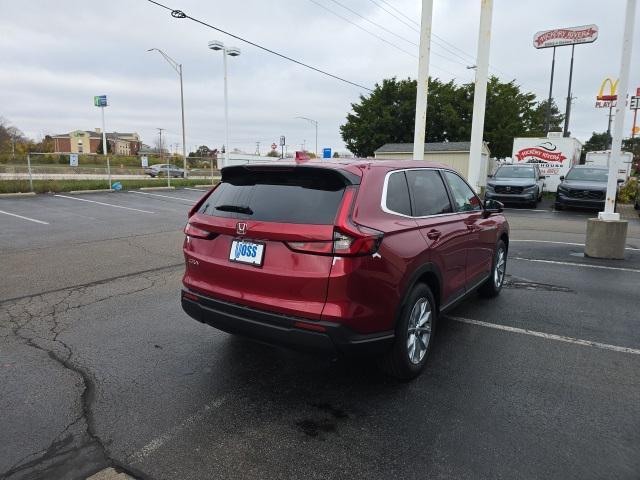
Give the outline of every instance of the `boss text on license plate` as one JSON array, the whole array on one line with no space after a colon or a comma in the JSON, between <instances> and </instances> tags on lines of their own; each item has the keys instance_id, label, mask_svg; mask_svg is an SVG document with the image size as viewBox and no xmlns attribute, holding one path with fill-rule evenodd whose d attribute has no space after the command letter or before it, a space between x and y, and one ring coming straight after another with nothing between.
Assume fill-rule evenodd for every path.
<instances>
[{"instance_id":1,"label":"boss text on license plate","mask_svg":"<svg viewBox=\"0 0 640 480\"><path fill-rule=\"evenodd\" d=\"M237 262L260 266L262 265L265 245L262 243L239 240L233 240L231 244L231 248L229 256L229 260Z\"/></svg>"}]
</instances>

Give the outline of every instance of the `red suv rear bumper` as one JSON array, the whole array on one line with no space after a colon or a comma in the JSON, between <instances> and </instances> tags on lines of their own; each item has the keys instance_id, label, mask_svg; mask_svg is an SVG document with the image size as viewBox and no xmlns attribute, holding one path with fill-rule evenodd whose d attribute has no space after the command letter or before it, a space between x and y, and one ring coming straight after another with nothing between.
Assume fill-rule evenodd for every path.
<instances>
[{"instance_id":1,"label":"red suv rear bumper","mask_svg":"<svg viewBox=\"0 0 640 480\"><path fill-rule=\"evenodd\" d=\"M185 288L182 292L182 308L192 318L226 332L240 335L250 338L295 349L332 355L340 354L347 355L376 355L384 352L393 344L394 332L390 331L371 334L359 334L343 325L331 322L309 320L256 309L212 298Z\"/></svg>"}]
</instances>

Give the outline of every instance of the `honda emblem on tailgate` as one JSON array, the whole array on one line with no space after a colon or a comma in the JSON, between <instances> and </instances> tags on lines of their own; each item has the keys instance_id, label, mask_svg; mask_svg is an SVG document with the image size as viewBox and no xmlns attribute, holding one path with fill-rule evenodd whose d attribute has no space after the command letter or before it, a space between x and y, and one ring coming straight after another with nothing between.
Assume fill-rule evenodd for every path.
<instances>
[{"instance_id":1,"label":"honda emblem on tailgate","mask_svg":"<svg viewBox=\"0 0 640 480\"><path fill-rule=\"evenodd\" d=\"M240 235L244 235L246 232L247 228L247 224L244 222L238 222L236 228L237 234Z\"/></svg>"}]
</instances>

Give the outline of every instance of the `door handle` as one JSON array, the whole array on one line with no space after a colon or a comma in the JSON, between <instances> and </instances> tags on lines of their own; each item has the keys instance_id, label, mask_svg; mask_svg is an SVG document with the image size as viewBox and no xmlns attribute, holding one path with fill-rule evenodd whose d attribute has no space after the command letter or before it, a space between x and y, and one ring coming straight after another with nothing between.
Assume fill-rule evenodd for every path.
<instances>
[{"instance_id":1,"label":"door handle","mask_svg":"<svg viewBox=\"0 0 640 480\"><path fill-rule=\"evenodd\" d=\"M429 239L436 240L440 237L442 233L439 230L433 229L427 233L427 236Z\"/></svg>"}]
</instances>

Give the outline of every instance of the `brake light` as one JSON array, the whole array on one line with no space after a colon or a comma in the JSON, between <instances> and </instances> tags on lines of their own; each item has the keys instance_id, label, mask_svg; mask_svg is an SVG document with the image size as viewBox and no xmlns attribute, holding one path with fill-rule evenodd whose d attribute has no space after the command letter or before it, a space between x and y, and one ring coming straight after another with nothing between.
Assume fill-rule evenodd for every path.
<instances>
[{"instance_id":1,"label":"brake light","mask_svg":"<svg viewBox=\"0 0 640 480\"><path fill-rule=\"evenodd\" d=\"M334 233L333 251L335 256L352 256L367 255L375 253L378 249L383 237L383 232L357 224L351 219L357 188L352 186L346 188L336 218Z\"/></svg>"},{"instance_id":2,"label":"brake light","mask_svg":"<svg viewBox=\"0 0 640 480\"><path fill-rule=\"evenodd\" d=\"M190 223L187 223L184 229L184 232L187 236L195 238L208 239L212 236L211 232L196 227Z\"/></svg>"}]
</instances>

